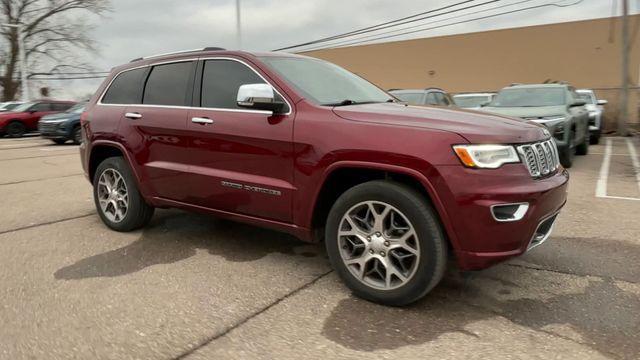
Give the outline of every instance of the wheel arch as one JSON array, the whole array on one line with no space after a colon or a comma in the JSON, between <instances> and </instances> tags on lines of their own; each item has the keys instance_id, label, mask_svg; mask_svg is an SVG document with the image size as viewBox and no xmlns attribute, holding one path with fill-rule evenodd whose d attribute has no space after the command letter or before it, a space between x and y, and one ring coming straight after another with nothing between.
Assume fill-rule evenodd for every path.
<instances>
[{"instance_id":1,"label":"wheel arch","mask_svg":"<svg viewBox=\"0 0 640 360\"><path fill-rule=\"evenodd\" d=\"M139 178L135 166L132 166L131 160L129 154L124 147L124 146L118 143L110 141L99 140L94 142L92 145L88 161L87 168L90 181L93 181L97 167L104 160L109 157L118 156L122 157L128 164L132 171L137 182L139 183Z\"/></svg>"},{"instance_id":2,"label":"wheel arch","mask_svg":"<svg viewBox=\"0 0 640 360\"><path fill-rule=\"evenodd\" d=\"M314 240L318 241L324 237L324 225L330 209L340 195L354 186L368 181L385 179L399 182L412 188L425 196L436 212L450 246L458 249L458 242L449 217L443 204L430 180L423 174L416 170L395 165L353 161L342 161L331 165L326 170L314 197L311 218L308 222L313 233Z\"/></svg>"}]
</instances>

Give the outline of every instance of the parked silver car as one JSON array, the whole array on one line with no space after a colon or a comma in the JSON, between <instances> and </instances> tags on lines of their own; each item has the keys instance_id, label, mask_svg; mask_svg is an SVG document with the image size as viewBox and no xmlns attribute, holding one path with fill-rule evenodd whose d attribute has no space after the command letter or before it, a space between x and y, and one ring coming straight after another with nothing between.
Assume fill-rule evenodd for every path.
<instances>
[{"instance_id":1,"label":"parked silver car","mask_svg":"<svg viewBox=\"0 0 640 360\"><path fill-rule=\"evenodd\" d=\"M485 105L491 102L496 94L494 93L464 93L460 94L457 94L453 96L454 101L458 107L463 108L477 110L481 109Z\"/></svg>"},{"instance_id":2,"label":"parked silver car","mask_svg":"<svg viewBox=\"0 0 640 360\"><path fill-rule=\"evenodd\" d=\"M456 106L454 101L450 95L442 89L436 88L429 88L425 89L392 89L388 92L395 97L411 105L424 105L447 106Z\"/></svg>"},{"instance_id":3,"label":"parked silver car","mask_svg":"<svg viewBox=\"0 0 640 360\"><path fill-rule=\"evenodd\" d=\"M586 102L585 106L589 113L589 120L590 142L592 144L598 144L601 136L604 107L609 101L597 98L594 91L589 89L581 89L576 91L582 100Z\"/></svg>"}]
</instances>

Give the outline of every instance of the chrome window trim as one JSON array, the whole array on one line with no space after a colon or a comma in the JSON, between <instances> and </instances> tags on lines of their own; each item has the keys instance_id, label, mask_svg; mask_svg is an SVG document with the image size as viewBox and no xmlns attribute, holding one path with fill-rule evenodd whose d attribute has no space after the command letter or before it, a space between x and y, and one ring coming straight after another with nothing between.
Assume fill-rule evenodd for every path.
<instances>
[{"instance_id":1,"label":"chrome window trim","mask_svg":"<svg viewBox=\"0 0 640 360\"><path fill-rule=\"evenodd\" d=\"M130 106L156 108L165 108L195 110L195 109L212 111L233 112L269 115L274 114L270 111L262 110L240 109L217 108L185 106L163 105L141 104L107 104L102 102L102 101L108 90L117 77L124 73L129 71L161 65L191 61L222 60L229 60L238 62L249 68L255 73L264 81L272 87L277 94L281 96L287 105L289 110L286 114L278 114L287 116L291 114L293 108L287 98L270 82L250 65L244 61L235 58L224 56L214 56L208 57L169 60L169 61L158 62L122 70L113 77L103 91L96 105L101 106Z\"/></svg>"}]
</instances>

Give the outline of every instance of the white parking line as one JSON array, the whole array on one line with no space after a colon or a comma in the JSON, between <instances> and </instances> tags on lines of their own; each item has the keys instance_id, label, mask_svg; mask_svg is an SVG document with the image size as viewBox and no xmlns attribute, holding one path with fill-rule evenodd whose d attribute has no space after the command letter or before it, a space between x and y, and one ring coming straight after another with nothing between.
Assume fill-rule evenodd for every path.
<instances>
[{"instance_id":1,"label":"white parking line","mask_svg":"<svg viewBox=\"0 0 640 360\"><path fill-rule=\"evenodd\" d=\"M45 148L41 148L38 150L45 151L57 151L72 150L76 150L75 146L74 148L63 146L65 147L55 147Z\"/></svg>"},{"instance_id":2,"label":"white parking line","mask_svg":"<svg viewBox=\"0 0 640 360\"><path fill-rule=\"evenodd\" d=\"M596 186L596 197L607 197L607 184L608 176L610 165L611 152L612 146L611 139L607 137L603 160L600 171L598 180Z\"/></svg>"},{"instance_id":3,"label":"white parking line","mask_svg":"<svg viewBox=\"0 0 640 360\"><path fill-rule=\"evenodd\" d=\"M610 162L612 154L612 139L607 138L603 160L600 170L595 193L596 197L601 198L625 200L640 201L640 198L629 197L611 196L607 195L607 185L610 166ZM639 189L640 189L640 163L638 160L637 153L630 139L626 139L629 152L636 176Z\"/></svg>"}]
</instances>

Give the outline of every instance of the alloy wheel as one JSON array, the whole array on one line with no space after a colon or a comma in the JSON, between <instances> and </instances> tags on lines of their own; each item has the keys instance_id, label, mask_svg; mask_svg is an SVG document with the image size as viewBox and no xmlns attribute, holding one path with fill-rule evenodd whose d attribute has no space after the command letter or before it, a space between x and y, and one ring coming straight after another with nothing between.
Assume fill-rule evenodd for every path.
<instances>
[{"instance_id":1,"label":"alloy wheel","mask_svg":"<svg viewBox=\"0 0 640 360\"><path fill-rule=\"evenodd\" d=\"M108 168L102 172L99 179L97 192L99 204L102 212L107 218L109 220L115 223L122 221L126 215L129 205L129 199L127 187L123 177L118 171L112 168Z\"/></svg>"},{"instance_id":2,"label":"alloy wheel","mask_svg":"<svg viewBox=\"0 0 640 360\"><path fill-rule=\"evenodd\" d=\"M393 290L405 284L414 276L420 260L419 240L415 229L409 220L401 211L389 204L378 201L365 201L351 207L341 219L338 232L338 243L342 260L353 276L366 285L382 290Z\"/></svg>"}]
</instances>

